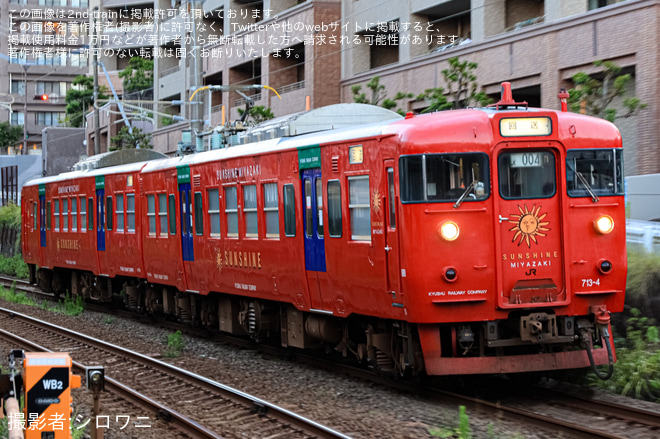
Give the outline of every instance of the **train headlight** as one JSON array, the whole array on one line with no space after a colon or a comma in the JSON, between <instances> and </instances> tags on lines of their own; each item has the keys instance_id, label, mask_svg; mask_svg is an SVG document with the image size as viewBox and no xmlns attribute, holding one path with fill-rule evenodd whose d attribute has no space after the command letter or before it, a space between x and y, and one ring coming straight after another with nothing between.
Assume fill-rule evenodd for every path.
<instances>
[{"instance_id":1,"label":"train headlight","mask_svg":"<svg viewBox=\"0 0 660 439\"><path fill-rule=\"evenodd\" d=\"M602 215L597 218L594 222L594 227L596 231L602 234L608 234L613 231L614 225L614 221L611 216L606 215Z\"/></svg>"},{"instance_id":2,"label":"train headlight","mask_svg":"<svg viewBox=\"0 0 660 439\"><path fill-rule=\"evenodd\" d=\"M447 221L441 225L439 231L442 238L448 241L453 241L457 239L459 235L459 228L457 224L452 221Z\"/></svg>"}]
</instances>

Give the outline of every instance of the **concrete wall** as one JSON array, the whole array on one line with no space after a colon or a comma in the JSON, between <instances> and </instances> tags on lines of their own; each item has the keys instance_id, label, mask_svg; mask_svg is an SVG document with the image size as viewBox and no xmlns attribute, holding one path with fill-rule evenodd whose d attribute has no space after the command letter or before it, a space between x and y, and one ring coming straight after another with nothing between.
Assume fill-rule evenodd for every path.
<instances>
[{"instance_id":1,"label":"concrete wall","mask_svg":"<svg viewBox=\"0 0 660 439\"><path fill-rule=\"evenodd\" d=\"M20 205L20 192L24 184L34 178L42 177L41 157L37 155L20 155L18 156L0 156L0 168L11 166L18 166L18 177L17 181L18 185L18 200Z\"/></svg>"}]
</instances>

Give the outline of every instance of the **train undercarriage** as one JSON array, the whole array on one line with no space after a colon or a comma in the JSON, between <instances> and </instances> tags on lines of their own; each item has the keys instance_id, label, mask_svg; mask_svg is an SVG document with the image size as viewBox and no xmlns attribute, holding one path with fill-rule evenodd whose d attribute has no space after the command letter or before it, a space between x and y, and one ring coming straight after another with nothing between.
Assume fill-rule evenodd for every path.
<instances>
[{"instance_id":1,"label":"train undercarriage","mask_svg":"<svg viewBox=\"0 0 660 439\"><path fill-rule=\"evenodd\" d=\"M58 295L71 294L94 302L107 303L121 300L126 308L137 313L143 313L178 321L184 324L251 338L258 342L279 343L283 347L322 351L355 360L385 374L416 376L425 372L425 362L418 324L355 315L345 318L300 311L290 304L224 294L211 294L203 296L178 291L173 287L148 283L134 278L108 278L77 270L62 269L48 270L30 266L30 280L43 290ZM601 339L609 337L609 316L604 317L606 310L596 309L588 317L558 316L549 308L512 312L507 320L442 324L436 325L438 344L437 360L510 358L513 362L519 356L585 351L591 356L590 349L608 344ZM457 370L453 374L475 373Z\"/></svg>"}]
</instances>

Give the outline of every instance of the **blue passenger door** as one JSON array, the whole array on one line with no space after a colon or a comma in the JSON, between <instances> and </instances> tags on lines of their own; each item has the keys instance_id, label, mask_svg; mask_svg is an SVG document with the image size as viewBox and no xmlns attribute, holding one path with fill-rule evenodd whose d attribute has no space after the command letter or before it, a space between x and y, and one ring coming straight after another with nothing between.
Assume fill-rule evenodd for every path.
<instances>
[{"instance_id":1,"label":"blue passenger door","mask_svg":"<svg viewBox=\"0 0 660 439\"><path fill-rule=\"evenodd\" d=\"M320 167L319 168L306 169L302 171L304 226L304 237L305 257L306 271L326 272L326 268L323 215L323 191Z\"/></svg>"},{"instance_id":2,"label":"blue passenger door","mask_svg":"<svg viewBox=\"0 0 660 439\"><path fill-rule=\"evenodd\" d=\"M191 209L191 190L190 183L179 184L180 215L182 250L182 255L183 261L194 261L193 234L193 221Z\"/></svg>"},{"instance_id":3,"label":"blue passenger door","mask_svg":"<svg viewBox=\"0 0 660 439\"><path fill-rule=\"evenodd\" d=\"M39 194L39 218L40 240L40 247L46 247L46 211L45 194L43 195Z\"/></svg>"},{"instance_id":4,"label":"blue passenger door","mask_svg":"<svg viewBox=\"0 0 660 439\"><path fill-rule=\"evenodd\" d=\"M104 203L105 199L104 182L104 177L96 177L96 211L97 241L97 251L105 251L105 214Z\"/></svg>"}]
</instances>

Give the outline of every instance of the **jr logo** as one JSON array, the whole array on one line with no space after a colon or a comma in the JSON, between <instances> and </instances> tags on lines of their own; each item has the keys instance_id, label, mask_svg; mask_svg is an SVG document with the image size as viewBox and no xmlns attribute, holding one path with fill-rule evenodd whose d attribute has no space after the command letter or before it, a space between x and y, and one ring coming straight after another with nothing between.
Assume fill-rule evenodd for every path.
<instances>
[{"instance_id":1,"label":"jr logo","mask_svg":"<svg viewBox=\"0 0 660 439\"><path fill-rule=\"evenodd\" d=\"M63 388L63 382L58 380L52 379L48 380L42 380L43 386L45 390L62 390Z\"/></svg>"},{"instance_id":2,"label":"jr logo","mask_svg":"<svg viewBox=\"0 0 660 439\"><path fill-rule=\"evenodd\" d=\"M527 276L534 275L535 277L536 273L536 269L530 269L529 271L524 274Z\"/></svg>"}]
</instances>

